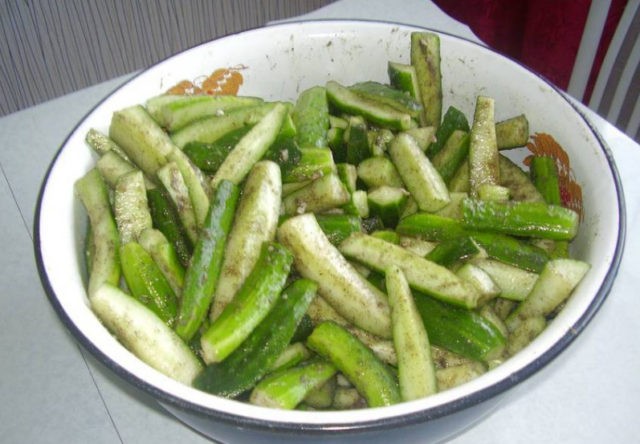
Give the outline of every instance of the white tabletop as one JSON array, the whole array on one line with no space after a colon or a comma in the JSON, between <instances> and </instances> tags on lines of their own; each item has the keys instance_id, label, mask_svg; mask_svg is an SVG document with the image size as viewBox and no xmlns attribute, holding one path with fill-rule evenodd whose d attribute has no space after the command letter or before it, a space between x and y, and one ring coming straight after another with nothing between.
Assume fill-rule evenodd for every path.
<instances>
[{"instance_id":1,"label":"white tabletop","mask_svg":"<svg viewBox=\"0 0 640 444\"><path fill-rule=\"evenodd\" d=\"M33 257L32 234L34 210L41 181L55 153L73 127L99 100L130 77L124 76L5 117L0 118L0 168L0 205L3 223L0 232L2 290L0 316L0 442L59 443L118 443L211 442L172 417L149 396L121 381L78 345L57 318L42 289ZM588 109L587 114L610 146L617 164L626 195L628 229L626 250L617 279L604 305L591 323L569 348L487 418L450 441L457 444L562 442L566 443L637 442L640 430L636 416L640 408L640 345L637 336L640 300L635 293L640 286L637 270L640 259L640 223L638 203L640 190L640 146ZM382 0L341 0L303 18L354 18L379 19L423 26L475 39L467 27L449 18L430 2L423 0L404 0L401 5Z\"/></svg>"}]
</instances>

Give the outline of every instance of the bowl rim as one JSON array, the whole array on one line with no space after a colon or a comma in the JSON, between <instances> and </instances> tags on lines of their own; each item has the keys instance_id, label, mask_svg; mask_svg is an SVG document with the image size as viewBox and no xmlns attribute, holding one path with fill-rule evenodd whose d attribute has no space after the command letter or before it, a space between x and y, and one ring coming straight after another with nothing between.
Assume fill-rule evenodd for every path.
<instances>
[{"instance_id":1,"label":"bowl rim","mask_svg":"<svg viewBox=\"0 0 640 444\"><path fill-rule=\"evenodd\" d=\"M596 128L581 109L562 91L543 76L516 60L476 41L437 29L392 21L357 19L321 19L288 21L253 28L219 37L196 45L171 55L141 70L113 89L94 105L79 121L64 139L51 161L43 178L36 202L33 229L33 245L38 274L48 299L63 324L76 340L101 363L135 388L152 395L158 401L187 412L203 415L213 420L258 431L316 434L332 431L356 432L361 431L376 431L392 427L409 426L444 417L490 400L507 391L545 367L570 345L595 316L610 292L619 269L625 247L626 231L626 206L621 179L612 152ZM351 423L312 423L264 420L213 409L178 397L159 388L131 373L95 345L73 322L58 299L49 279L41 252L41 209L50 174L68 141L89 116L116 92L157 65L185 51L242 34L259 33L266 29L299 27L310 23L316 24L360 26L364 24L389 26L433 32L477 46L505 58L530 72L552 89L575 110L597 141L600 149L604 155L613 178L618 205L618 235L611 263L601 284L591 302L579 318L560 339L534 360L505 378L489 386L436 406L394 416L369 419Z\"/></svg>"}]
</instances>

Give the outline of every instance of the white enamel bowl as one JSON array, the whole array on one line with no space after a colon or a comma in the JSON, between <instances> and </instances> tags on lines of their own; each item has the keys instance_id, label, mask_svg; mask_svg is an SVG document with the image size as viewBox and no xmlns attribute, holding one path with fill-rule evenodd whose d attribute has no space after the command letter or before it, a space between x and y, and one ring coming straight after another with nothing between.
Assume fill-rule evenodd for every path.
<instances>
[{"instance_id":1,"label":"white enamel bowl","mask_svg":"<svg viewBox=\"0 0 640 444\"><path fill-rule=\"evenodd\" d=\"M90 127L107 131L112 111L144 101L183 79L195 79L218 68L243 66L244 83L239 93L281 100L294 100L303 89L333 79L345 84L368 80L387 81L387 61L409 62L409 33L417 28L388 23L353 21L324 21L277 25L233 35L192 48L147 69L105 98L78 124L58 152L45 179L38 204L35 231L35 248L42 282L60 318L77 340L108 368L139 389L149 393L178 417L207 435L225 441L238 442L265 439L320 439L383 440L416 437L439 439L455 433L485 415L501 396L546 365L568 346L592 318L605 299L615 277L623 249L625 220L621 184L610 153L589 123L566 98L542 78L509 59L472 42L441 33L441 44L444 109L453 104L471 117L477 94L496 98L496 120L526 112L532 131L550 132L569 153L574 172L583 189L585 216L573 249L574 255L593 266L560 314L531 345L499 367L469 383L425 399L384 408L334 412L283 412L212 396L169 379L135 358L108 333L91 311L85 294L82 249L86 220L84 210L73 195L73 185L96 161L83 139Z\"/></svg>"}]
</instances>

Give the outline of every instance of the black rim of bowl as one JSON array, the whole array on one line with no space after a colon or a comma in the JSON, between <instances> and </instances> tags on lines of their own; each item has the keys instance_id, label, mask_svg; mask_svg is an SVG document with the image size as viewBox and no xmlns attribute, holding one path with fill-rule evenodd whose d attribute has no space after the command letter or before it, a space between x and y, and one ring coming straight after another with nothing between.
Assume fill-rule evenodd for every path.
<instances>
[{"instance_id":1,"label":"black rim of bowl","mask_svg":"<svg viewBox=\"0 0 640 444\"><path fill-rule=\"evenodd\" d=\"M298 21L272 25L265 28L304 26L305 23L390 25L408 29L430 31L477 46L505 58L529 71L559 94L580 116L597 140L605 156L614 181L619 207L618 237L612 262L602 283L591 303L582 315L563 337L534 361L497 383L453 401L427 409L392 417L362 421L348 424L276 422L242 416L202 406L177 397L154 386L132 374L103 352L72 322L59 301L48 278L40 249L41 237L39 232L42 201L50 174L62 150L71 136L87 117L109 97L125 85L157 64L143 70L117 87L101 100L85 115L64 140L51 162L42 182L37 201L33 229L35 258L42 285L50 302L61 320L77 341L104 365L135 387L151 395L160 401L189 413L202 415L213 420L258 431L273 433L321 433L329 431L342 431L356 433L360 431L372 431L418 424L450 415L484 402L501 394L533 375L548 364L573 342L599 310L610 291L618 271L623 254L626 235L626 212L621 180L611 152L606 143L584 113L555 86L541 75L526 67L522 63L471 40L438 30L400 23L368 20L324 20ZM260 27L221 37L211 41L221 40L240 34L259 32L266 27ZM171 59L175 54L162 60ZM209 42L190 48L208 44Z\"/></svg>"}]
</instances>

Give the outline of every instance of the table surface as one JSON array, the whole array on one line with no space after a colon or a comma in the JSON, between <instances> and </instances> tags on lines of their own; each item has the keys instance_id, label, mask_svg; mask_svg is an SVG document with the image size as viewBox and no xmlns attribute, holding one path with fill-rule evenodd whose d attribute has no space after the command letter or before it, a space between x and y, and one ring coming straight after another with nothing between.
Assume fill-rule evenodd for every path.
<instances>
[{"instance_id":1,"label":"table surface","mask_svg":"<svg viewBox=\"0 0 640 444\"><path fill-rule=\"evenodd\" d=\"M147 395L123 382L79 346L65 329L48 302L39 280L33 254L32 229L37 195L44 175L55 153L74 126L99 100L129 78L124 76L5 117L0 118L0 169L0 205L4 229L0 230L2 291L0 350L0 442L156 443L171 442L205 443L210 441L177 420ZM451 439L452 443L574 442L588 443L637 441L640 430L636 416L640 408L640 343L636 340L640 300L634 293L640 286L640 279L634 271L640 261L638 194L640 190L640 146L591 111L585 111L610 146L617 164L626 195L628 229L626 250L617 279L606 302L589 326L562 355L528 381L526 392L512 398L480 423ZM301 18L350 18L379 19L429 27L477 40L467 27L449 18L427 0L406 0L401 11L384 0L342 0Z\"/></svg>"}]
</instances>

